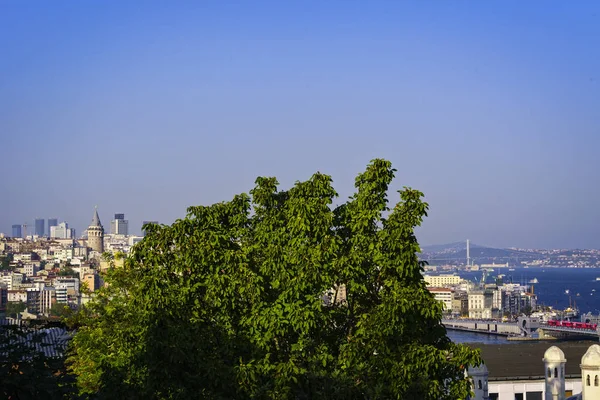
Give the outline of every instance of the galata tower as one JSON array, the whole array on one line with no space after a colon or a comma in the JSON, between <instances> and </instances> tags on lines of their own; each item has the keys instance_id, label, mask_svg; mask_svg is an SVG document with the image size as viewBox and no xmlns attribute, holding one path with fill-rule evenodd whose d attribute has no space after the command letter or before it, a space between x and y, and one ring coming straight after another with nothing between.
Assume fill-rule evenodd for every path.
<instances>
[{"instance_id":1,"label":"galata tower","mask_svg":"<svg viewBox=\"0 0 600 400\"><path fill-rule=\"evenodd\" d=\"M103 245L104 235L104 230L99 218L96 206L94 213L91 223L87 230L88 241L87 242L89 247L94 251L99 253L103 253L104 249Z\"/></svg>"}]
</instances>

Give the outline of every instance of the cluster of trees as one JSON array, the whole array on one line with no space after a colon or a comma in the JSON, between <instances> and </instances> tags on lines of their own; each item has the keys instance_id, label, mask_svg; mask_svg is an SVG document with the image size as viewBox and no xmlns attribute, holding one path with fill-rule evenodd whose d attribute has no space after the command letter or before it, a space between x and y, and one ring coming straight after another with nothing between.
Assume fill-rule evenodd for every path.
<instances>
[{"instance_id":1,"label":"cluster of trees","mask_svg":"<svg viewBox=\"0 0 600 400\"><path fill-rule=\"evenodd\" d=\"M147 225L145 238L119 268L110 269L104 278L108 285L94 295L94 300L69 320L76 332L67 361L79 395L94 398L168 399L191 398L230 399L330 399L334 398L379 399L465 399L471 390L464 368L481 363L478 351L450 342L441 323L442 309L426 289L417 255L419 248L414 232L429 209L420 192L409 188L401 189L399 202L389 209L387 192L395 171L387 160L374 160L356 179L356 193L344 204L332 206L337 195L329 176L319 173L287 190L278 190L276 178L258 178L254 189L227 202L189 208L186 217L169 226Z\"/></svg>"}]
</instances>

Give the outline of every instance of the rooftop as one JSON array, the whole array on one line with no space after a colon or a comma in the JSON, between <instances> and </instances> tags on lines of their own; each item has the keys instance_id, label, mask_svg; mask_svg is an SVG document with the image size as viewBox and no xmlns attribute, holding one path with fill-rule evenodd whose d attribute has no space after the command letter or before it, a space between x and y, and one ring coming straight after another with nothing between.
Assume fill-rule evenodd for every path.
<instances>
[{"instance_id":1,"label":"rooftop","mask_svg":"<svg viewBox=\"0 0 600 400\"><path fill-rule=\"evenodd\" d=\"M467 343L468 347L481 349L481 355L488 368L490 381L520 379L544 379L544 365L543 360L546 350L552 346L558 346L564 353L566 361L566 378L581 378L580 364L583 356L591 345L597 344L597 341L567 341L565 342L526 342L495 345L496 344Z\"/></svg>"}]
</instances>

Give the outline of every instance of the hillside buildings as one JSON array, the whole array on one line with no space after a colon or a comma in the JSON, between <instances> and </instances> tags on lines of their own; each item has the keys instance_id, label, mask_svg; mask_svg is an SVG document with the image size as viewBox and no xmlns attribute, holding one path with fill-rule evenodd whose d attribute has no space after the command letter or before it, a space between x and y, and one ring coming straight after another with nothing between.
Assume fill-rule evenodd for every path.
<instances>
[{"instance_id":1,"label":"hillside buildings","mask_svg":"<svg viewBox=\"0 0 600 400\"><path fill-rule=\"evenodd\" d=\"M500 281L496 284L484 284L464 281L457 275L425 275L424 279L429 290L437 300L443 303L445 315L451 317L462 317L474 319L499 319L505 317L515 317L524 312L530 312L536 308L537 302L537 297L528 291L530 287L516 284L504 284Z\"/></svg>"}]
</instances>

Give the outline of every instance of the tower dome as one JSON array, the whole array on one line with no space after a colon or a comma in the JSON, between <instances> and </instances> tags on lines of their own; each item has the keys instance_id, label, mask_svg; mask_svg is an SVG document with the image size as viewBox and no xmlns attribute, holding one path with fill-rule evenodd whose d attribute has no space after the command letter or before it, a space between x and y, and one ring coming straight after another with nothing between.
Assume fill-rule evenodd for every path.
<instances>
[{"instance_id":1,"label":"tower dome","mask_svg":"<svg viewBox=\"0 0 600 400\"><path fill-rule=\"evenodd\" d=\"M580 366L581 367L582 383L582 399L600 399L600 345L591 345L582 358Z\"/></svg>"},{"instance_id":2,"label":"tower dome","mask_svg":"<svg viewBox=\"0 0 600 400\"><path fill-rule=\"evenodd\" d=\"M582 358L581 363L582 366L591 367L600 367L600 345L591 345L588 349Z\"/></svg>"},{"instance_id":3,"label":"tower dome","mask_svg":"<svg viewBox=\"0 0 600 400\"><path fill-rule=\"evenodd\" d=\"M548 348L544 354L543 361L546 362L553 362L557 363L566 362L565 356L563 351L559 348L556 346L550 346L552 347Z\"/></svg>"}]
</instances>

